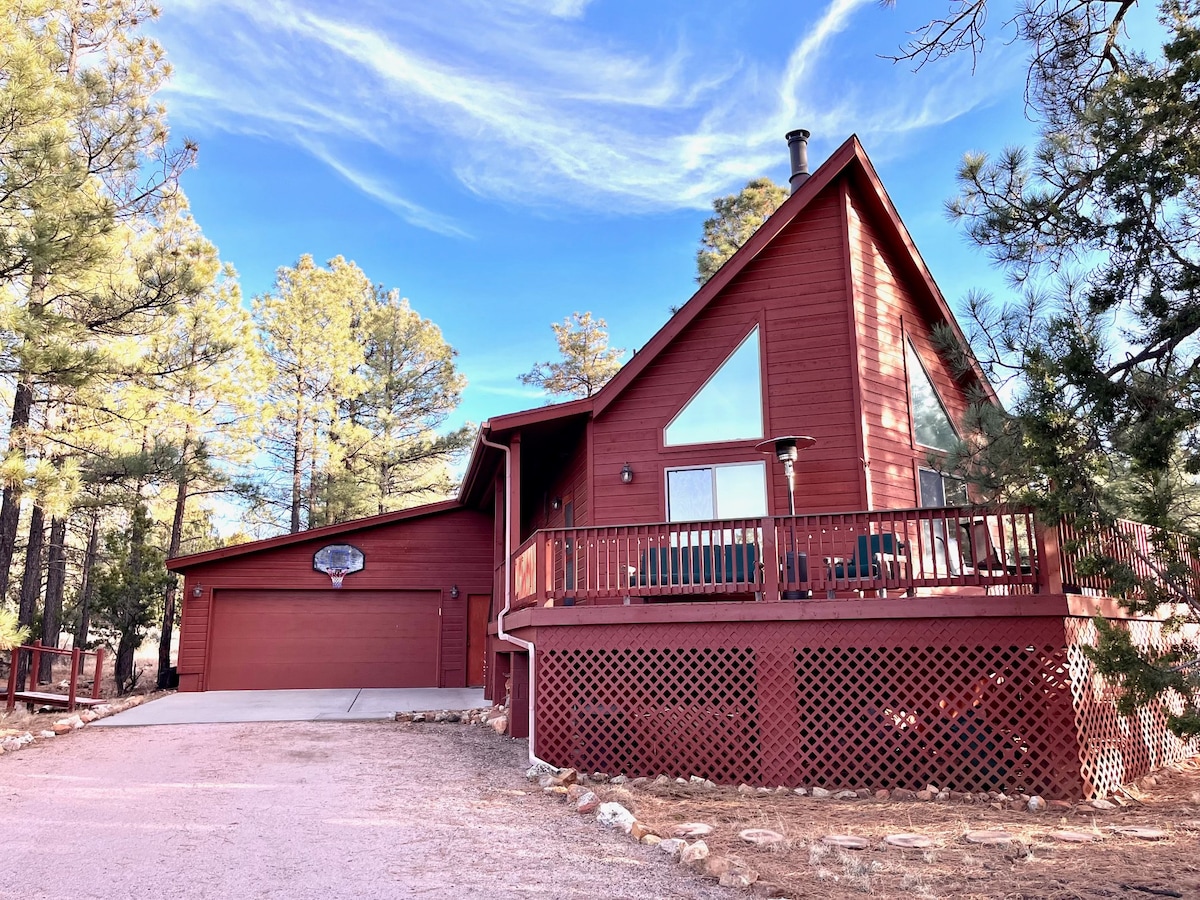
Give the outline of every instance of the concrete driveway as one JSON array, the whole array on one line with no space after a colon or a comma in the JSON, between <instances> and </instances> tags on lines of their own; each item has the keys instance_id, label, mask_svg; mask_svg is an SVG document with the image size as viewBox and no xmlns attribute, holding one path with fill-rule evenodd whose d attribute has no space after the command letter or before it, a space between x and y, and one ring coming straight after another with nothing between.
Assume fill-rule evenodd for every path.
<instances>
[{"instance_id":1,"label":"concrete driveway","mask_svg":"<svg viewBox=\"0 0 1200 900\"><path fill-rule=\"evenodd\" d=\"M167 695L93 723L93 727L116 727L153 725L290 721L349 721L391 719L399 711L456 710L481 708L487 705L481 689L450 689L428 688L402 689L364 689L190 692Z\"/></svg>"},{"instance_id":2,"label":"concrete driveway","mask_svg":"<svg viewBox=\"0 0 1200 900\"><path fill-rule=\"evenodd\" d=\"M6 823L0 879L0 897L27 900L312 900L422 897L433 900L473 898L609 898L727 900L732 894L668 861L664 854L603 827L545 795L523 778L527 746L475 725L402 725L394 722L279 722L125 729L92 727L0 757L0 820Z\"/></svg>"}]
</instances>

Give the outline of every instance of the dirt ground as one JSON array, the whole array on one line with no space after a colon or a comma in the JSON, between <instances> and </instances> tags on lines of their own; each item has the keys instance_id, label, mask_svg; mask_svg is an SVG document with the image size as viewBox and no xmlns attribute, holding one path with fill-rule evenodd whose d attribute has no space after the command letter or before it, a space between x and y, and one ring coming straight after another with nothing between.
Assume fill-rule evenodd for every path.
<instances>
[{"instance_id":1,"label":"dirt ground","mask_svg":"<svg viewBox=\"0 0 1200 900\"><path fill-rule=\"evenodd\" d=\"M685 822L711 825L714 831L703 838L712 854L736 860L760 874L756 892L770 896L843 898L862 897L1046 898L1050 900L1171 897L1200 898L1200 764L1190 761L1157 776L1157 785L1122 798L1126 806L1105 812L1081 803L1071 810L1049 810L1038 813L997 808L1003 804L821 799L779 794L743 796L734 789L649 785L629 791L636 816L664 837ZM769 849L746 843L738 834L746 828L768 829L784 836L784 843ZM933 841L929 849L903 849L884 842L885 836L916 833ZM994 845L969 844L964 834L984 830L1006 831L1014 840ZM868 846L861 850L840 849L823 841L828 834L865 837ZM1168 832L1164 837L1147 840L1114 830L1134 825ZM1051 836L1065 831L1090 835L1094 841L1080 844ZM600 786L596 793L626 796L626 789ZM563 802L546 796L546 803Z\"/></svg>"},{"instance_id":2,"label":"dirt ground","mask_svg":"<svg viewBox=\"0 0 1200 900\"><path fill-rule=\"evenodd\" d=\"M125 842L112 829L121 823L135 845L162 838L177 849L157 860L158 867L198 866L207 880L175 897L223 897L221 890L248 883L257 887L238 896L305 898L283 867L264 867L263 856L284 850L285 859L299 860L296 835L324 835L331 816L372 839L354 850L340 881L315 878L328 896L441 896L445 878L462 896L733 897L743 892L722 888L670 862L665 854L606 831L524 778L525 744L496 736L488 729L462 725L276 723L256 725L85 730L0 757L0 820L17 826L5 846L6 859L41 866L41 848L61 839L54 829L70 822L85 858L104 859ZM1158 774L1155 785L1132 790L1117 810L1101 811L1084 804L1035 813L984 803L812 799L788 793L746 796L729 787L591 785L602 798L622 802L658 834L668 838L681 823L705 823L713 829L704 839L712 854L736 860L760 875L754 894L792 897L1058 898L1200 897L1200 762L1192 760ZM71 880L72 891L19 891L20 897L144 897L135 887L122 891L127 867L101 868L98 882ZM233 803L241 795L305 811L277 825L250 813L258 804ZM32 716L19 711L0 725L36 731L63 716L62 711ZM393 850L400 846L446 858L425 868L395 862ZM738 834L746 828L770 829L785 839L769 849L746 843ZM994 846L968 843L966 832L1004 830L1014 839ZM885 836L919 834L933 842L927 849L904 849L885 843ZM842 849L824 842L830 834L866 838L865 850ZM150 877L158 870L153 849L128 865ZM385 860L375 876L359 872L355 866L378 850ZM1166 835L1152 840L1115 830L1132 826L1163 830ZM337 853L347 832L335 828L337 837L309 852ZM1055 839L1061 830L1091 835L1088 844ZM15 888L0 876L0 898L19 895ZM226 782L242 787L226 798L219 786ZM412 886L423 876L431 880L418 891Z\"/></svg>"}]
</instances>

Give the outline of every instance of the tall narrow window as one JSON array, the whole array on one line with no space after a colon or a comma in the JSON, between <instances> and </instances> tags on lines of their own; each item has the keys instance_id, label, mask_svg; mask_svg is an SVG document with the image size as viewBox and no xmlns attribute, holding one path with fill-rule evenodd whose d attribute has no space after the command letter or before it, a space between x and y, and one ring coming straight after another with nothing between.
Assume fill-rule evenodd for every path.
<instances>
[{"instance_id":1,"label":"tall narrow window","mask_svg":"<svg viewBox=\"0 0 1200 900\"><path fill-rule=\"evenodd\" d=\"M948 450L958 441L958 435L934 386L912 343L910 339L906 343L906 353L914 431L917 442L932 449Z\"/></svg>"},{"instance_id":2,"label":"tall narrow window","mask_svg":"<svg viewBox=\"0 0 1200 900\"><path fill-rule=\"evenodd\" d=\"M763 438L762 394L759 337L759 330L756 326L664 429L664 445L671 446L756 439Z\"/></svg>"}]
</instances>

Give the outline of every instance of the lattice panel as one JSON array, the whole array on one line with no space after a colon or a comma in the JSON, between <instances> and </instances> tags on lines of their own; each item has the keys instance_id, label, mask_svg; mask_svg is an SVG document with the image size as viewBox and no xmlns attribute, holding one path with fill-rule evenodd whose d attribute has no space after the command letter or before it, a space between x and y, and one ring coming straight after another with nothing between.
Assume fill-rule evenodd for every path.
<instances>
[{"instance_id":1,"label":"lattice panel","mask_svg":"<svg viewBox=\"0 0 1200 900\"><path fill-rule=\"evenodd\" d=\"M1153 769L1200 752L1200 741L1182 742L1166 728L1166 714L1182 712L1182 699L1173 693L1159 704L1127 717L1117 713L1118 689L1096 672L1081 647L1094 645L1097 639L1096 629L1089 619L1069 619L1067 623L1071 685L1074 697L1076 726L1080 739L1080 764L1086 796L1104 796L1122 785L1135 781ZM1132 621L1120 623L1131 631L1136 645L1163 648L1164 638L1160 623Z\"/></svg>"},{"instance_id":2,"label":"lattice panel","mask_svg":"<svg viewBox=\"0 0 1200 900\"><path fill-rule=\"evenodd\" d=\"M730 623L621 626L578 626L538 629L537 751L546 761L592 771L638 775L705 776L721 782L840 788L923 787L930 781L955 789L1020 788L1052 797L1078 797L1082 788L1063 621L1055 618Z\"/></svg>"}]
</instances>

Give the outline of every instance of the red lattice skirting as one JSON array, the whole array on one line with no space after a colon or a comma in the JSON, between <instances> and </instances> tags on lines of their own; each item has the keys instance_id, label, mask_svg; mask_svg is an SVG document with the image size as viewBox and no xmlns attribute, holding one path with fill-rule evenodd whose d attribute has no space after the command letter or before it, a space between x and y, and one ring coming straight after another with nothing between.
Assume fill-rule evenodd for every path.
<instances>
[{"instance_id":1,"label":"red lattice skirting","mask_svg":"<svg viewBox=\"0 0 1200 900\"><path fill-rule=\"evenodd\" d=\"M1078 645L1095 639L1090 621L1050 617L990 618L558 626L537 628L537 753L549 762L590 772L707 777L719 782L774 786L820 785L832 789L924 788L929 782L957 791L1022 790L1053 799L1102 795L1164 763L1194 752L1167 734L1161 710L1142 714L1135 722L1116 716L1109 688L1094 675ZM1158 639L1151 623L1134 623L1145 640Z\"/></svg>"}]
</instances>

